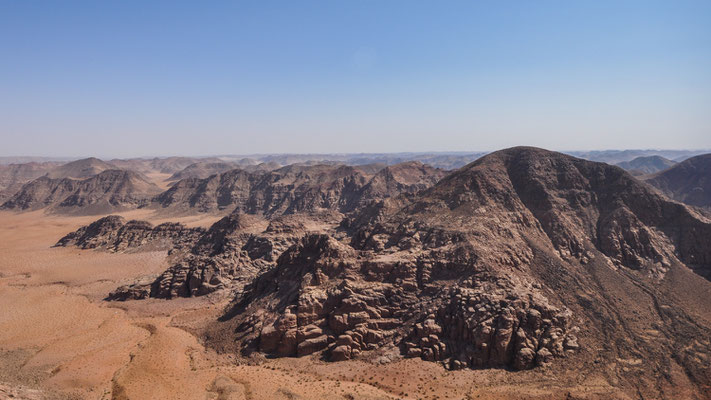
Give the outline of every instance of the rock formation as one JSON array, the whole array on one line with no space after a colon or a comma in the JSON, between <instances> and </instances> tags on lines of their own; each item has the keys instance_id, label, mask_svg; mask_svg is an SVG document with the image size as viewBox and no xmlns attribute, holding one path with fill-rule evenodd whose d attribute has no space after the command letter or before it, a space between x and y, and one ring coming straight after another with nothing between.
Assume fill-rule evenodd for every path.
<instances>
[{"instance_id":1,"label":"rock formation","mask_svg":"<svg viewBox=\"0 0 711 400\"><path fill-rule=\"evenodd\" d=\"M127 221L123 218L115 215L102 218L63 237L55 246L75 246L85 249L98 249L115 252L158 250L170 250L170 259L173 265L157 277L147 277L135 283L118 288L108 296L108 300L127 300L131 299L188 297L205 295L220 289L242 287L260 273L273 265L279 255L307 231L307 227L296 218L276 218L267 224L258 218L242 214L231 214L219 220L208 229L186 227L178 223L165 223L155 226L145 221Z\"/></svg>"},{"instance_id":2,"label":"rock formation","mask_svg":"<svg viewBox=\"0 0 711 400\"><path fill-rule=\"evenodd\" d=\"M307 235L281 255L275 267L257 278L232 312L235 316L246 315L249 323L239 325L238 336L245 338L245 349L255 349L278 356L300 356L322 351L327 358L336 361L353 358L364 352L398 348L406 356L444 362L450 368L479 367L507 367L523 369L549 362L556 356L565 356L565 350L577 349L577 340L574 334L569 311L551 306L540 291L530 286L517 287L511 282L482 274L478 276L470 271L459 275L468 277L455 285L442 283L436 277L451 266L430 264L434 260L402 259L390 261L379 259L358 259L356 250L326 235Z\"/></svg>"},{"instance_id":3,"label":"rock formation","mask_svg":"<svg viewBox=\"0 0 711 400\"><path fill-rule=\"evenodd\" d=\"M103 249L115 252L120 252L132 249L144 249L149 248L153 250L162 249L169 250L175 248L184 248L194 245L205 232L203 228L189 228L179 223L165 223L155 226L145 221L139 221L135 220L127 221L123 217L112 215L100 219L65 236L59 240L56 246L76 246L83 249Z\"/></svg>"}]
</instances>

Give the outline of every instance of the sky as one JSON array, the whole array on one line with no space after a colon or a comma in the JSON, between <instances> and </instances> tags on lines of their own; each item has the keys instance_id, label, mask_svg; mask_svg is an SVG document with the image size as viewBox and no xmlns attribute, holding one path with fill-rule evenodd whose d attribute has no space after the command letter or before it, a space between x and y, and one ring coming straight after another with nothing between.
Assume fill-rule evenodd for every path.
<instances>
[{"instance_id":1,"label":"sky","mask_svg":"<svg viewBox=\"0 0 711 400\"><path fill-rule=\"evenodd\" d=\"M626 149L711 149L711 1L657 0L573 1L422 1L370 0L314 1L71 1L0 0L0 156L86 156L115 157L275 153L323 153L437 151L488 151L522 144L557 150Z\"/></svg>"}]
</instances>

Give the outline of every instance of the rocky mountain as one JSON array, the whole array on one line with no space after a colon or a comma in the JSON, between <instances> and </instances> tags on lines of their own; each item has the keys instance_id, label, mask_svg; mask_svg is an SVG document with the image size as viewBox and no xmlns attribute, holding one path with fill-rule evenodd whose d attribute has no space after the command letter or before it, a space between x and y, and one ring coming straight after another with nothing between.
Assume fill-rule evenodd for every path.
<instances>
[{"instance_id":1,"label":"rocky mountain","mask_svg":"<svg viewBox=\"0 0 711 400\"><path fill-rule=\"evenodd\" d=\"M74 161L64 164L53 169L47 174L47 178L58 179L68 178L81 179L92 177L104 171L116 169L116 166L103 161L97 158L93 157Z\"/></svg>"},{"instance_id":2,"label":"rocky mountain","mask_svg":"<svg viewBox=\"0 0 711 400\"><path fill-rule=\"evenodd\" d=\"M320 212L325 211L346 212L370 201L392 196L405 192L412 193L432 185L444 175L444 171L414 162L385 167L371 176L364 168L339 165L292 165L271 171L249 171L237 169L203 179L191 178L179 181L168 190L155 198L155 203L164 208L205 212L233 209L250 214L278 215L305 212Z\"/></svg>"},{"instance_id":3,"label":"rocky mountain","mask_svg":"<svg viewBox=\"0 0 711 400\"><path fill-rule=\"evenodd\" d=\"M1 209L33 210L48 207L54 212L61 212L91 214L99 214L121 209L141 207L149 204L150 198L160 192L159 188L135 172L120 170L106 170L94 176L84 179L74 179L68 178L54 179L47 176L43 176L24 185L20 190L1 205Z\"/></svg>"},{"instance_id":4,"label":"rocky mountain","mask_svg":"<svg viewBox=\"0 0 711 400\"><path fill-rule=\"evenodd\" d=\"M672 198L690 205L707 208L711 208L711 154L705 154L690 158L680 163L669 169L656 174L647 178L646 182L654 186Z\"/></svg>"},{"instance_id":5,"label":"rocky mountain","mask_svg":"<svg viewBox=\"0 0 711 400\"><path fill-rule=\"evenodd\" d=\"M514 148L492 153L444 177L431 188L382 199L348 210L340 224L315 221L311 213L273 213L267 218L235 214L221 219L194 242L179 246L185 253L161 276L115 291L113 299L204 295L228 287L237 295L223 316L203 333L205 343L220 351L297 357L312 354L333 361L356 359L385 362L408 356L441 363L448 368L506 368L519 370L543 367L551 374L584 376L587 370L603 371L607 384L618 389L621 397L670 398L684 392L688 398L707 398L711 387L711 297L711 221L683 204L671 201L618 167L533 148ZM307 175L295 173L278 176L313 180L331 188L333 170ZM369 193L381 193L391 179L403 180L403 171L384 171ZM406 167L407 177L417 180L419 175ZM95 230L110 238L115 229Z\"/></svg>"},{"instance_id":6,"label":"rocky mountain","mask_svg":"<svg viewBox=\"0 0 711 400\"><path fill-rule=\"evenodd\" d=\"M15 193L25 183L44 175L61 164L57 162L30 162L28 163L0 165L0 202L4 201Z\"/></svg>"},{"instance_id":7,"label":"rocky mountain","mask_svg":"<svg viewBox=\"0 0 711 400\"><path fill-rule=\"evenodd\" d=\"M634 175L644 175L651 174L665 170L677 164L678 163L660 156L652 156L638 157L632 160L618 163L616 165L628 171Z\"/></svg>"},{"instance_id":8,"label":"rocky mountain","mask_svg":"<svg viewBox=\"0 0 711 400\"><path fill-rule=\"evenodd\" d=\"M210 336L219 350L235 348L226 338L237 338L239 350L248 354L257 351L279 356L300 356L316 352L331 360L367 357L382 360L402 356L438 361L451 369L501 367L524 369L542 365L580 371L600 365L619 365L609 375L619 387L651 397L674 394L678 384L693 387L696 393L708 393L711 372L706 361L711 354L711 343L706 339L711 331L708 295L711 264L711 222L682 205L669 201L618 168L532 148L515 148L491 154L446 177L430 189L396 207L381 206L377 218L355 218L369 222L361 225L350 223L350 240L332 234L308 235L281 255L275 267L262 274L246 289Z\"/></svg>"}]
</instances>

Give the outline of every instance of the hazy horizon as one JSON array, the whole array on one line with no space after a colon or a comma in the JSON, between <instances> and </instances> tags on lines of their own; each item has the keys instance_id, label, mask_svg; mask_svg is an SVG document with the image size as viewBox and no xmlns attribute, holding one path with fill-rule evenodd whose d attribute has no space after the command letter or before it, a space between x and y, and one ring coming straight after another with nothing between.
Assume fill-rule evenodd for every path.
<instances>
[{"instance_id":1,"label":"hazy horizon","mask_svg":"<svg viewBox=\"0 0 711 400\"><path fill-rule=\"evenodd\" d=\"M385 157L404 156L448 156L483 155L506 149L501 148L492 150L452 151L376 152L357 152L352 153L344 152L322 153L262 153L240 154L150 154L122 157L116 157L108 155L87 154L79 155L60 155L54 156L32 155L0 155L0 164L15 163L17 159L22 162L37 161L72 161L91 158L97 158L104 161L137 159L168 158L177 157L201 159L212 158L221 158L227 160L231 159L235 161L241 158L256 159L285 156L301 157L310 161L318 161L320 157L324 157L324 161L338 161L337 157L350 157L361 156L365 158L381 156ZM612 155L620 153L651 153L650 155L663 155L663 153L677 153L681 157L690 157L711 152L711 148L663 149L655 148L621 149L592 149L570 150L557 150L545 149L579 157L586 155ZM645 156L641 155L632 158Z\"/></svg>"},{"instance_id":2,"label":"hazy horizon","mask_svg":"<svg viewBox=\"0 0 711 400\"><path fill-rule=\"evenodd\" d=\"M559 151L583 151L601 149L711 149L711 1L565 2L561 1L496 3L450 2L443 4L407 1L210 3L208 8L201 4L125 2L3 3L0 19L0 130L3 140L0 156L133 158L151 155L299 154L491 151L524 144Z\"/></svg>"}]
</instances>

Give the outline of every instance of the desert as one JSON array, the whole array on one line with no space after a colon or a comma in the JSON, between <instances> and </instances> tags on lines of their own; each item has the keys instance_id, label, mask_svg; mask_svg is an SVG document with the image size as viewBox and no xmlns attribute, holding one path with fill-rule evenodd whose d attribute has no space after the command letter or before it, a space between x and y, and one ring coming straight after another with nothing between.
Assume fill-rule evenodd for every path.
<instances>
[{"instance_id":1,"label":"desert","mask_svg":"<svg viewBox=\"0 0 711 400\"><path fill-rule=\"evenodd\" d=\"M0 400L368 400L393 399L442 400L711 400L711 74L711 2L701 0L389 1L54 1L0 1Z\"/></svg>"},{"instance_id":2,"label":"desert","mask_svg":"<svg viewBox=\"0 0 711 400\"><path fill-rule=\"evenodd\" d=\"M0 389L5 397L36 399L233 398L610 398L705 397L708 393L711 320L709 302L709 221L706 209L673 201L659 189L615 166L534 148L518 147L491 153L451 172L411 162L378 167L310 166L250 172L237 169L204 178L187 177L156 195L171 175L164 173L137 192L147 199L143 204L121 203L122 211L45 202L40 209L18 207L14 197L2 204L0 236L2 317ZM88 198L105 198L115 184L79 191ZM32 188L45 177L24 184Z\"/></svg>"}]
</instances>

